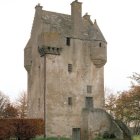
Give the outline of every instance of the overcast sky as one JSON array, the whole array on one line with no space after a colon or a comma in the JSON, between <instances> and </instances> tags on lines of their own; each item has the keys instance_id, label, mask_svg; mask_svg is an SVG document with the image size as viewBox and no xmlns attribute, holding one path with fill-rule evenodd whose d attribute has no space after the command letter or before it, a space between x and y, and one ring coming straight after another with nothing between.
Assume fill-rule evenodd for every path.
<instances>
[{"instance_id":1,"label":"overcast sky","mask_svg":"<svg viewBox=\"0 0 140 140\"><path fill-rule=\"evenodd\" d=\"M128 89L130 85L130 81L127 77L131 75L134 71L140 73L140 62L139 64L140 57L139 52L140 54L140 0L78 0L83 3L83 16L87 11L90 16L92 20L96 19L98 24L106 39L108 43L108 61L105 67L105 86L112 89L116 91L124 90ZM39 3L42 5L44 10L53 11L63 13L70 14L70 4L73 0L0 0L0 90L9 96L13 99L17 98L18 94L27 88L27 80L26 73L23 62L24 60L24 48L29 38L35 11L34 7Z\"/></svg>"}]
</instances>

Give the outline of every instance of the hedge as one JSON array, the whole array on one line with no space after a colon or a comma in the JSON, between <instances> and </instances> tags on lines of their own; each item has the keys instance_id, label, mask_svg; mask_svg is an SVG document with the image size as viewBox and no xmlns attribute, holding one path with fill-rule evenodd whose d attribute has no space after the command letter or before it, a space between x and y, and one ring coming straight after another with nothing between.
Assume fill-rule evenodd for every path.
<instances>
[{"instance_id":1,"label":"hedge","mask_svg":"<svg viewBox=\"0 0 140 140\"><path fill-rule=\"evenodd\" d=\"M41 119L0 119L0 140L7 139L9 139L11 137L15 137L21 140L30 140L28 139L33 138L38 135L43 135L44 133L44 121Z\"/></svg>"}]
</instances>

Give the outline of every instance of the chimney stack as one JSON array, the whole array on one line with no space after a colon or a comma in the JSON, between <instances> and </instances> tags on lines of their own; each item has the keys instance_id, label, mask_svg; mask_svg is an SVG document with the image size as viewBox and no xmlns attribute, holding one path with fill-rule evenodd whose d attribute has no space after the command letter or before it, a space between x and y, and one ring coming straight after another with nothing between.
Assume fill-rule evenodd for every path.
<instances>
[{"instance_id":1,"label":"chimney stack","mask_svg":"<svg viewBox=\"0 0 140 140\"><path fill-rule=\"evenodd\" d=\"M71 13L72 27L72 33L74 37L79 38L81 34L81 32L82 26L81 28L82 24L82 3L80 2L77 1L79 0L76 0L72 2L71 5Z\"/></svg>"}]
</instances>

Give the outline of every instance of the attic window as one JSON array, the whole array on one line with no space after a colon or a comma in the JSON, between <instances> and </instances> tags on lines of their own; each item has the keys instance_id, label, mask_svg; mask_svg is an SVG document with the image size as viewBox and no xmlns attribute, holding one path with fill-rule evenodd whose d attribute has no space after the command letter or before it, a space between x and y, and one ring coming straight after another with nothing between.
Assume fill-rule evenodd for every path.
<instances>
[{"instance_id":1,"label":"attic window","mask_svg":"<svg viewBox=\"0 0 140 140\"><path fill-rule=\"evenodd\" d=\"M68 72L72 72L72 64L68 64Z\"/></svg>"},{"instance_id":2,"label":"attic window","mask_svg":"<svg viewBox=\"0 0 140 140\"><path fill-rule=\"evenodd\" d=\"M100 47L102 47L102 43L100 41L99 46Z\"/></svg>"},{"instance_id":3,"label":"attic window","mask_svg":"<svg viewBox=\"0 0 140 140\"><path fill-rule=\"evenodd\" d=\"M70 37L67 37L66 40L66 45L69 46L70 46L70 41L71 41Z\"/></svg>"}]
</instances>

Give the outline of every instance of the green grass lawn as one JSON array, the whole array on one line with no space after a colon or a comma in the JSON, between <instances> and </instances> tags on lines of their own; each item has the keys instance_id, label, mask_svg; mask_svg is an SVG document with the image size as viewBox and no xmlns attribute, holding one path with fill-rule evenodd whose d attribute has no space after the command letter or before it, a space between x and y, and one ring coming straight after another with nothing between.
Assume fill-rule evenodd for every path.
<instances>
[{"instance_id":1,"label":"green grass lawn","mask_svg":"<svg viewBox=\"0 0 140 140\"><path fill-rule=\"evenodd\" d=\"M47 139L44 139L44 138L37 138L32 140L71 140L67 138L60 138L60 139L57 138L47 138ZM133 136L133 140L140 140L140 135L139 136ZM108 139L99 139L99 140L108 140ZM109 139L109 140L113 140L113 139ZM114 140L115 140L115 139Z\"/></svg>"},{"instance_id":2,"label":"green grass lawn","mask_svg":"<svg viewBox=\"0 0 140 140\"><path fill-rule=\"evenodd\" d=\"M46 138L48 139L41 138L37 138L32 140L71 140L67 138Z\"/></svg>"},{"instance_id":3,"label":"green grass lawn","mask_svg":"<svg viewBox=\"0 0 140 140\"><path fill-rule=\"evenodd\" d=\"M140 140L140 135L138 136L133 136L133 140Z\"/></svg>"}]
</instances>

